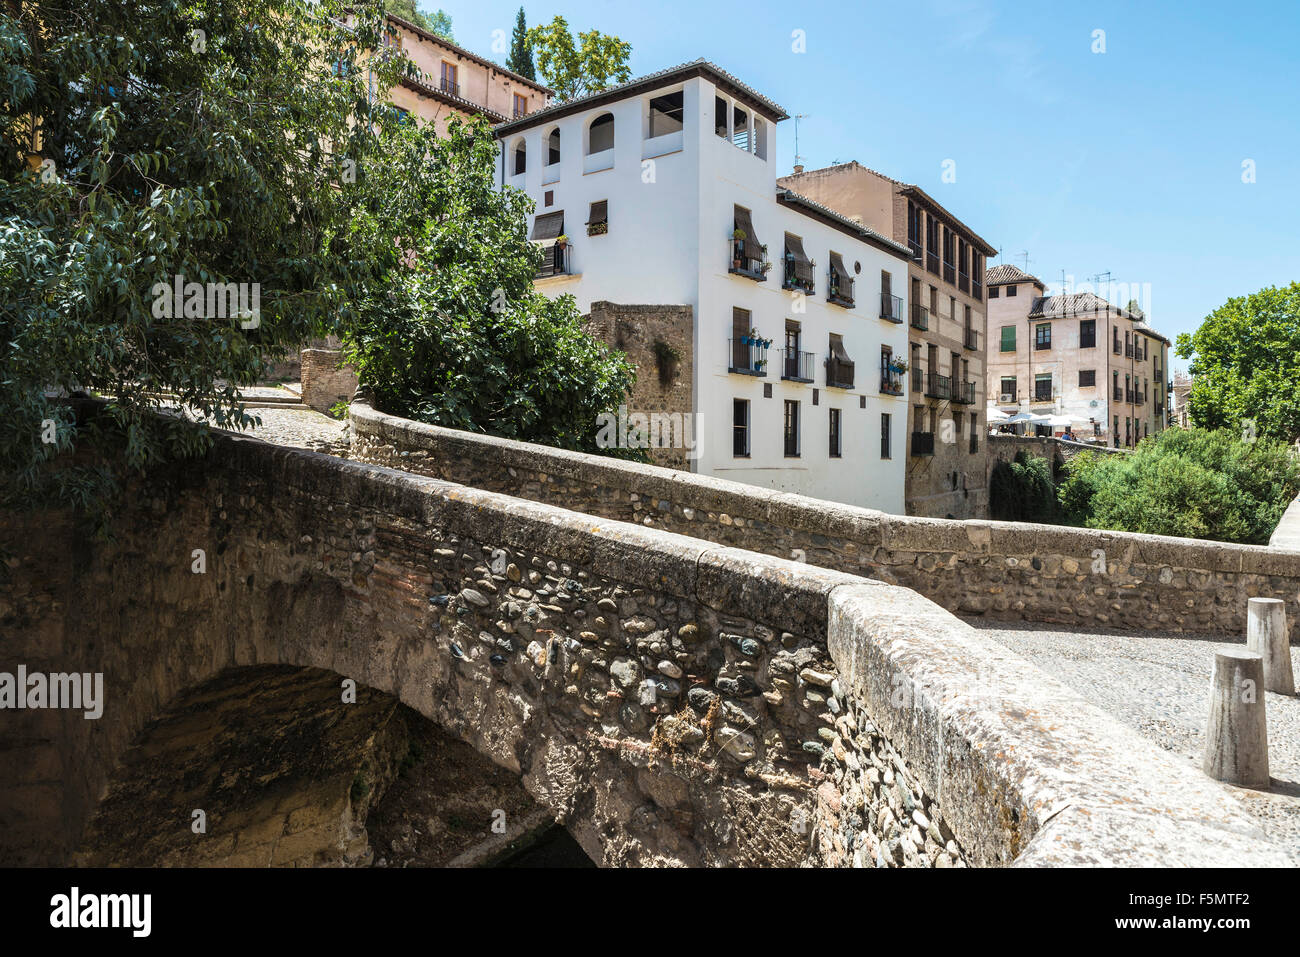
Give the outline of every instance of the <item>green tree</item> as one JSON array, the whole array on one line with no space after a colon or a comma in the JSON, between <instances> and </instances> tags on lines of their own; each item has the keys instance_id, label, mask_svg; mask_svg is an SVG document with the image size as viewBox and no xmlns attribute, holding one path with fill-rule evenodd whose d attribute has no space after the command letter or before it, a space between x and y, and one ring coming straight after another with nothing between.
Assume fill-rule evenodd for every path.
<instances>
[{"instance_id":1,"label":"green tree","mask_svg":"<svg viewBox=\"0 0 1300 957\"><path fill-rule=\"evenodd\" d=\"M353 30L340 26L346 5L336 0L135 0L84 0L77 4L10 4L0 10L0 81L8 108L0 116L0 342L0 503L34 505L101 502L112 488L109 469L83 465L91 449L139 469L170 454L194 454L206 445L205 427L157 412L178 403L229 427L249 424L236 388L261 378L275 353L320 333L370 275L363 262L324 249L335 223L347 220L355 169L365 169L379 130L394 122L386 111L373 111L366 85L368 69L390 86L404 67L397 56L362 57L380 46L381 15L377 2L347 3L359 17ZM259 317L222 316L210 292L169 311L176 282L245 284L249 306L257 289ZM62 396L85 392L105 397L107 414L78 425Z\"/></svg>"},{"instance_id":2,"label":"green tree","mask_svg":"<svg viewBox=\"0 0 1300 957\"><path fill-rule=\"evenodd\" d=\"M631 45L619 38L592 30L579 34L576 44L565 19L557 15L550 24L528 30L528 37L536 58L536 62L547 86L554 90L558 103L571 100L629 81L631 74L627 62L631 53Z\"/></svg>"},{"instance_id":3,"label":"green tree","mask_svg":"<svg viewBox=\"0 0 1300 957\"><path fill-rule=\"evenodd\" d=\"M531 43L529 41L524 9L520 7L517 14L516 24L513 31L511 49L506 67L514 72L531 80L536 80L536 70Z\"/></svg>"},{"instance_id":4,"label":"green tree","mask_svg":"<svg viewBox=\"0 0 1300 957\"><path fill-rule=\"evenodd\" d=\"M991 517L997 520L1045 523L1056 523L1059 519L1051 466L1046 458L1029 455L1021 448L1010 462L999 460L991 471L989 489Z\"/></svg>"},{"instance_id":5,"label":"green tree","mask_svg":"<svg viewBox=\"0 0 1300 957\"><path fill-rule=\"evenodd\" d=\"M550 299L534 290L533 278L542 256L526 239L525 224L533 205L521 191L498 189L494 176L497 143L482 118L465 123L452 119L445 138L437 138L431 129L409 126L386 137L383 162L371 168L364 184L365 198L340 242L346 248L380 249L386 281L353 305L344 333L345 355L358 367L361 383L384 411L435 424L596 452L597 417L624 402L635 374L623 353L610 353L585 332L573 297Z\"/></svg>"},{"instance_id":6,"label":"green tree","mask_svg":"<svg viewBox=\"0 0 1300 957\"><path fill-rule=\"evenodd\" d=\"M441 9L431 14L420 12L417 0L383 0L386 11L452 43L456 42L452 30L452 17Z\"/></svg>"},{"instance_id":7,"label":"green tree","mask_svg":"<svg viewBox=\"0 0 1300 957\"><path fill-rule=\"evenodd\" d=\"M1266 544L1288 504L1300 491L1300 464L1286 444L1265 438L1249 443L1230 430L1169 429L1142 441L1134 452L1127 454L1082 453L1067 465L1067 476L1058 494L1068 522L1087 527L1208 539L1249 544Z\"/></svg>"},{"instance_id":8,"label":"green tree","mask_svg":"<svg viewBox=\"0 0 1300 957\"><path fill-rule=\"evenodd\" d=\"M1233 298L1210 314L1193 334L1179 334L1176 350L1180 358L1191 358L1190 371L1194 377L1188 403L1192 423L1208 429L1224 428L1247 433L1252 421L1255 435L1293 442L1300 437L1300 281L1283 288L1270 287L1243 297Z\"/></svg>"}]
</instances>

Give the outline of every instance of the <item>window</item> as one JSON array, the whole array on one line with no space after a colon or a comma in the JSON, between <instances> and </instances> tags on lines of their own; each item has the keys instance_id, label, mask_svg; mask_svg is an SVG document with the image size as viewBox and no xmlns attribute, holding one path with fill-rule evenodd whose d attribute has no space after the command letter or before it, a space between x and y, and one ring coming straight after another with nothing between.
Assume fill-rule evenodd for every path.
<instances>
[{"instance_id":1,"label":"window","mask_svg":"<svg viewBox=\"0 0 1300 957\"><path fill-rule=\"evenodd\" d=\"M799 418L799 402L795 400L784 400L784 456L789 457L799 457L800 453Z\"/></svg>"},{"instance_id":2,"label":"window","mask_svg":"<svg viewBox=\"0 0 1300 957\"><path fill-rule=\"evenodd\" d=\"M891 413L881 413L881 459L892 459L891 424Z\"/></svg>"},{"instance_id":3,"label":"window","mask_svg":"<svg viewBox=\"0 0 1300 957\"><path fill-rule=\"evenodd\" d=\"M526 145L525 139L521 138L516 145L513 154L513 175L519 175L525 173L527 164Z\"/></svg>"},{"instance_id":4,"label":"window","mask_svg":"<svg viewBox=\"0 0 1300 957\"><path fill-rule=\"evenodd\" d=\"M683 127L684 106L683 91L679 91L652 98L649 103L648 139L681 131Z\"/></svg>"},{"instance_id":5,"label":"window","mask_svg":"<svg viewBox=\"0 0 1300 957\"><path fill-rule=\"evenodd\" d=\"M1034 397L1036 401L1048 401L1052 399L1052 373L1035 374L1035 395Z\"/></svg>"},{"instance_id":6,"label":"window","mask_svg":"<svg viewBox=\"0 0 1300 957\"><path fill-rule=\"evenodd\" d=\"M1017 327L1013 325L1001 327L1001 352L1015 352L1017 347L1016 337L1017 331Z\"/></svg>"},{"instance_id":7,"label":"window","mask_svg":"<svg viewBox=\"0 0 1300 957\"><path fill-rule=\"evenodd\" d=\"M952 419L954 428L953 435L958 436L962 435L963 417L963 413L955 410L952 414Z\"/></svg>"},{"instance_id":8,"label":"window","mask_svg":"<svg viewBox=\"0 0 1300 957\"><path fill-rule=\"evenodd\" d=\"M749 116L746 110L742 109L739 105L735 105L733 109L732 142L736 147L746 151L751 150L751 145L749 125Z\"/></svg>"},{"instance_id":9,"label":"window","mask_svg":"<svg viewBox=\"0 0 1300 957\"><path fill-rule=\"evenodd\" d=\"M727 102L721 97L715 97L715 134L725 139L729 137L728 106Z\"/></svg>"},{"instance_id":10,"label":"window","mask_svg":"<svg viewBox=\"0 0 1300 957\"><path fill-rule=\"evenodd\" d=\"M988 289L988 296L990 299L995 298L999 298L1000 292L1000 287L993 286Z\"/></svg>"},{"instance_id":11,"label":"window","mask_svg":"<svg viewBox=\"0 0 1300 957\"><path fill-rule=\"evenodd\" d=\"M750 404L749 400L739 399L733 399L733 457L748 457L750 453L750 435L749 424Z\"/></svg>"},{"instance_id":12,"label":"window","mask_svg":"<svg viewBox=\"0 0 1300 957\"><path fill-rule=\"evenodd\" d=\"M1049 350L1051 347L1051 323L1041 323L1035 326L1035 350Z\"/></svg>"},{"instance_id":13,"label":"window","mask_svg":"<svg viewBox=\"0 0 1300 957\"><path fill-rule=\"evenodd\" d=\"M1005 401L1015 401L1017 392L1017 378L1014 376L1002 376L1000 382L1000 397L1008 397Z\"/></svg>"},{"instance_id":14,"label":"window","mask_svg":"<svg viewBox=\"0 0 1300 957\"><path fill-rule=\"evenodd\" d=\"M520 118L527 115L527 97L516 93L513 96L513 118Z\"/></svg>"},{"instance_id":15,"label":"window","mask_svg":"<svg viewBox=\"0 0 1300 957\"><path fill-rule=\"evenodd\" d=\"M559 164L561 155L560 148L561 139L559 129L553 129L548 138L548 152L547 165Z\"/></svg>"},{"instance_id":16,"label":"window","mask_svg":"<svg viewBox=\"0 0 1300 957\"><path fill-rule=\"evenodd\" d=\"M588 129L587 153L591 154L613 149L614 145L614 116L609 113L604 113L592 121Z\"/></svg>"},{"instance_id":17,"label":"window","mask_svg":"<svg viewBox=\"0 0 1300 957\"><path fill-rule=\"evenodd\" d=\"M937 287L930 286L930 309L931 315L936 323L939 321L938 304L938 292Z\"/></svg>"},{"instance_id":18,"label":"window","mask_svg":"<svg viewBox=\"0 0 1300 957\"><path fill-rule=\"evenodd\" d=\"M608 233L608 200L593 201L590 205L589 217L587 221L587 232L589 236L602 235Z\"/></svg>"},{"instance_id":19,"label":"window","mask_svg":"<svg viewBox=\"0 0 1300 957\"><path fill-rule=\"evenodd\" d=\"M1006 295L1009 297L1013 297L1017 296L1017 290L1018 288L1015 284L1006 286L1007 291Z\"/></svg>"},{"instance_id":20,"label":"window","mask_svg":"<svg viewBox=\"0 0 1300 957\"><path fill-rule=\"evenodd\" d=\"M1080 348L1094 348L1096 345L1096 319L1088 319L1080 321Z\"/></svg>"},{"instance_id":21,"label":"window","mask_svg":"<svg viewBox=\"0 0 1300 957\"><path fill-rule=\"evenodd\" d=\"M1079 387L1095 387L1096 383L1096 370L1079 370Z\"/></svg>"},{"instance_id":22,"label":"window","mask_svg":"<svg viewBox=\"0 0 1300 957\"><path fill-rule=\"evenodd\" d=\"M766 159L765 132L764 121L755 114L753 125L753 154L760 159Z\"/></svg>"},{"instance_id":23,"label":"window","mask_svg":"<svg viewBox=\"0 0 1300 957\"><path fill-rule=\"evenodd\" d=\"M443 61L441 64L441 90L456 96L460 95L458 80L458 69L457 65Z\"/></svg>"},{"instance_id":24,"label":"window","mask_svg":"<svg viewBox=\"0 0 1300 957\"><path fill-rule=\"evenodd\" d=\"M842 456L841 437L841 410L833 408L829 410L829 457L838 458Z\"/></svg>"}]
</instances>

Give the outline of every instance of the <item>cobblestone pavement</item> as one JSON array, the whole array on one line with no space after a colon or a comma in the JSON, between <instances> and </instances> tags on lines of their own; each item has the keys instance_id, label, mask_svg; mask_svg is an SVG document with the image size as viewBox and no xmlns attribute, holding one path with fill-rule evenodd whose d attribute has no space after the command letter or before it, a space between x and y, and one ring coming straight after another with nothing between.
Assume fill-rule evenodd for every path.
<instances>
[{"instance_id":1,"label":"cobblestone pavement","mask_svg":"<svg viewBox=\"0 0 1300 957\"><path fill-rule=\"evenodd\" d=\"M286 407L282 408L257 408L248 410L249 415L260 418L262 425L249 430L235 433L253 437L272 443L318 451L342 457L348 457L348 422L336 420L307 407Z\"/></svg>"},{"instance_id":2,"label":"cobblestone pavement","mask_svg":"<svg viewBox=\"0 0 1300 957\"><path fill-rule=\"evenodd\" d=\"M1173 751L1200 768L1215 650L1243 646L1244 638L1189 636L1169 632L1127 633L1099 633L1023 623L991 622L968 618L973 627L1082 694L1089 701L1167 750ZM1273 839L1290 850L1300 865L1300 699L1266 692L1266 707L1272 787L1268 793L1224 785ZM1300 648L1292 648L1293 668L1300 675Z\"/></svg>"}]
</instances>

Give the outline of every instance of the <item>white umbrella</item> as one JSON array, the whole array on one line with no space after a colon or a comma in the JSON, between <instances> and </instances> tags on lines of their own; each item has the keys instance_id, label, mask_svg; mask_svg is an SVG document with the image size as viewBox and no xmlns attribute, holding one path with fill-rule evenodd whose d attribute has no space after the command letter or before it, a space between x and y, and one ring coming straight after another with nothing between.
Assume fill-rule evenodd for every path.
<instances>
[{"instance_id":1,"label":"white umbrella","mask_svg":"<svg viewBox=\"0 0 1300 957\"><path fill-rule=\"evenodd\" d=\"M986 421L989 423L1003 423L1008 421L1011 416L1007 413L993 406L989 406L986 410Z\"/></svg>"},{"instance_id":2,"label":"white umbrella","mask_svg":"<svg viewBox=\"0 0 1300 957\"><path fill-rule=\"evenodd\" d=\"M1056 427L1067 427L1072 425L1073 420L1069 416L1063 415L1053 415L1047 417L1048 420L1046 424Z\"/></svg>"},{"instance_id":3,"label":"white umbrella","mask_svg":"<svg viewBox=\"0 0 1300 957\"><path fill-rule=\"evenodd\" d=\"M1021 423L1037 423L1041 421L1041 417L1025 412L1021 412L1010 416L1006 419L1006 423L1010 424Z\"/></svg>"}]
</instances>

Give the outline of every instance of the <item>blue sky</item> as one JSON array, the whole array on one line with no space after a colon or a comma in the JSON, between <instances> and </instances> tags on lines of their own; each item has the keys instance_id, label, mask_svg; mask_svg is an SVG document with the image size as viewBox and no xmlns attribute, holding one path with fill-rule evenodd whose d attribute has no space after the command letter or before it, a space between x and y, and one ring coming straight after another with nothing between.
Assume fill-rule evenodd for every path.
<instances>
[{"instance_id":1,"label":"blue sky","mask_svg":"<svg viewBox=\"0 0 1300 957\"><path fill-rule=\"evenodd\" d=\"M571 0L541 3L523 3L530 26L562 14L574 30L598 29L631 42L634 77L703 55L803 118L799 123L799 153L808 169L854 159L891 177L918 184L1005 254L999 261L1023 264L1046 282L1059 284L1063 270L1078 283L1109 270L1113 281L1150 287L1150 320L1167 337L1190 331L1227 298L1300 278L1300 1L1278 0L1236 5L1205 2L1050 2L1023 0L912 0L906 3L659 0L643 3ZM493 30L511 30L518 2L444 0L440 5L451 14L458 43L492 57ZM794 120L779 126L778 174L788 173L794 162ZM794 30L805 31L806 53L792 52ZM956 182L942 182L943 162L955 161ZM1093 53L1095 30L1105 30L1105 53ZM1242 182L1245 160L1254 160L1255 183Z\"/></svg>"}]
</instances>

